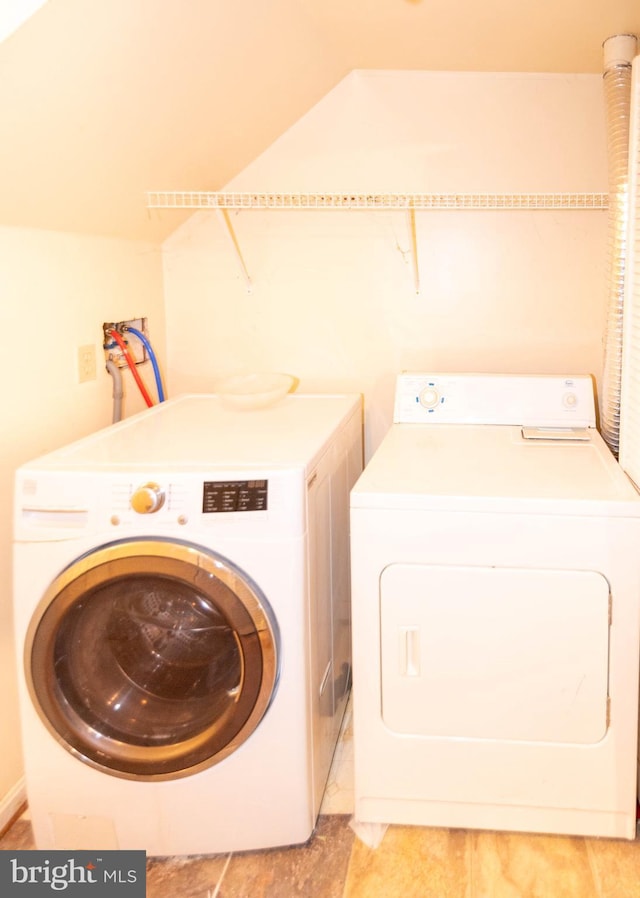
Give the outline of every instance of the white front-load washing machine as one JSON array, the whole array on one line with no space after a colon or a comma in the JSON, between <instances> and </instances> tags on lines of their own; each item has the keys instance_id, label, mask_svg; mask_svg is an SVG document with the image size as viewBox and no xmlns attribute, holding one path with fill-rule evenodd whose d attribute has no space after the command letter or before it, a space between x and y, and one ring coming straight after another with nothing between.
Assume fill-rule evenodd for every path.
<instances>
[{"instance_id":1,"label":"white front-load washing machine","mask_svg":"<svg viewBox=\"0 0 640 898\"><path fill-rule=\"evenodd\" d=\"M314 829L350 686L349 491L362 468L362 417L360 396L290 395L266 409L231 409L216 395L188 395L171 400L21 467L15 478L14 608L27 797L38 848L129 848L159 855L213 853L301 843Z\"/></svg>"},{"instance_id":2,"label":"white front-load washing machine","mask_svg":"<svg viewBox=\"0 0 640 898\"><path fill-rule=\"evenodd\" d=\"M355 813L356 821L625 837L635 838L640 598L640 497L596 431L592 382L586 377L406 374L398 377L394 421L351 494Z\"/></svg>"}]
</instances>

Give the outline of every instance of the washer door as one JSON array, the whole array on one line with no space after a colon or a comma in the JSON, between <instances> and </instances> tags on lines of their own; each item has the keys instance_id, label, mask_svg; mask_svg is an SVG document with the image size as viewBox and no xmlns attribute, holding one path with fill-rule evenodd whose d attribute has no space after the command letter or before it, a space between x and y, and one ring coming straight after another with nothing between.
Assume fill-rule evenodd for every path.
<instances>
[{"instance_id":1,"label":"washer door","mask_svg":"<svg viewBox=\"0 0 640 898\"><path fill-rule=\"evenodd\" d=\"M78 559L52 583L31 623L25 646L25 666L31 696L42 719L65 748L89 764L126 778L167 779L185 776L220 761L238 748L258 726L274 695L278 682L279 654L277 624L267 601L255 583L226 559L198 545L162 539L136 540L111 543Z\"/></svg>"}]
</instances>

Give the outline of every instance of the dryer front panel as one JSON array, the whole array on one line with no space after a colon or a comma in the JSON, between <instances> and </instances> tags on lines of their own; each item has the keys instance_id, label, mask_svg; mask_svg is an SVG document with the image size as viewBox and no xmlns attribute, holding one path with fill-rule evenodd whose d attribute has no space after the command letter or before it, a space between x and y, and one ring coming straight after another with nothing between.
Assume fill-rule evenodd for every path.
<instances>
[{"instance_id":1,"label":"dryer front panel","mask_svg":"<svg viewBox=\"0 0 640 898\"><path fill-rule=\"evenodd\" d=\"M167 539L134 539L110 543L77 559L53 581L32 619L25 645L26 676L32 699L41 718L63 746L86 763L126 778L169 779L184 776L221 761L252 735L267 710L277 688L279 665L278 627L268 601L250 577L225 558L201 546Z\"/></svg>"},{"instance_id":2,"label":"dryer front panel","mask_svg":"<svg viewBox=\"0 0 640 898\"><path fill-rule=\"evenodd\" d=\"M399 734L440 737L570 744L594 744L606 737L608 722L609 649L609 584L605 577L594 571L547 570L392 563L381 573L381 678L382 716L387 727Z\"/></svg>"}]
</instances>

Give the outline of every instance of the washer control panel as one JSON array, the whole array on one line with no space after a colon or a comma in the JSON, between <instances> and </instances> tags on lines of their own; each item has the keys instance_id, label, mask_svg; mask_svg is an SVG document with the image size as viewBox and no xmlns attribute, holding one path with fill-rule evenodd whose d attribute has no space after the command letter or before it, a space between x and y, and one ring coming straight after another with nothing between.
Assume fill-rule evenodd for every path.
<instances>
[{"instance_id":1,"label":"washer control panel","mask_svg":"<svg viewBox=\"0 0 640 898\"><path fill-rule=\"evenodd\" d=\"M589 376L456 374L404 373L397 377L394 413L394 423L443 423L498 424L543 427L574 428L595 427L595 406L593 382Z\"/></svg>"}]
</instances>

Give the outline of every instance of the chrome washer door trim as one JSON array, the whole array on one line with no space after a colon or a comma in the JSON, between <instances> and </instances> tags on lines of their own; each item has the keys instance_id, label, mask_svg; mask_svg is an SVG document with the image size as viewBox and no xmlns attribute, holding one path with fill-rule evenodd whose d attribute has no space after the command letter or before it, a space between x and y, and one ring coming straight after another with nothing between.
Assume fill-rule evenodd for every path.
<instances>
[{"instance_id":1,"label":"chrome washer door trim","mask_svg":"<svg viewBox=\"0 0 640 898\"><path fill-rule=\"evenodd\" d=\"M85 763L120 777L140 779L171 779L186 776L219 762L238 748L256 729L274 697L279 677L279 634L272 608L256 583L230 561L205 547L185 542L159 538L121 540L90 551L67 567L50 585L33 616L25 642L25 670L29 692L40 717L61 745Z\"/></svg>"}]
</instances>

